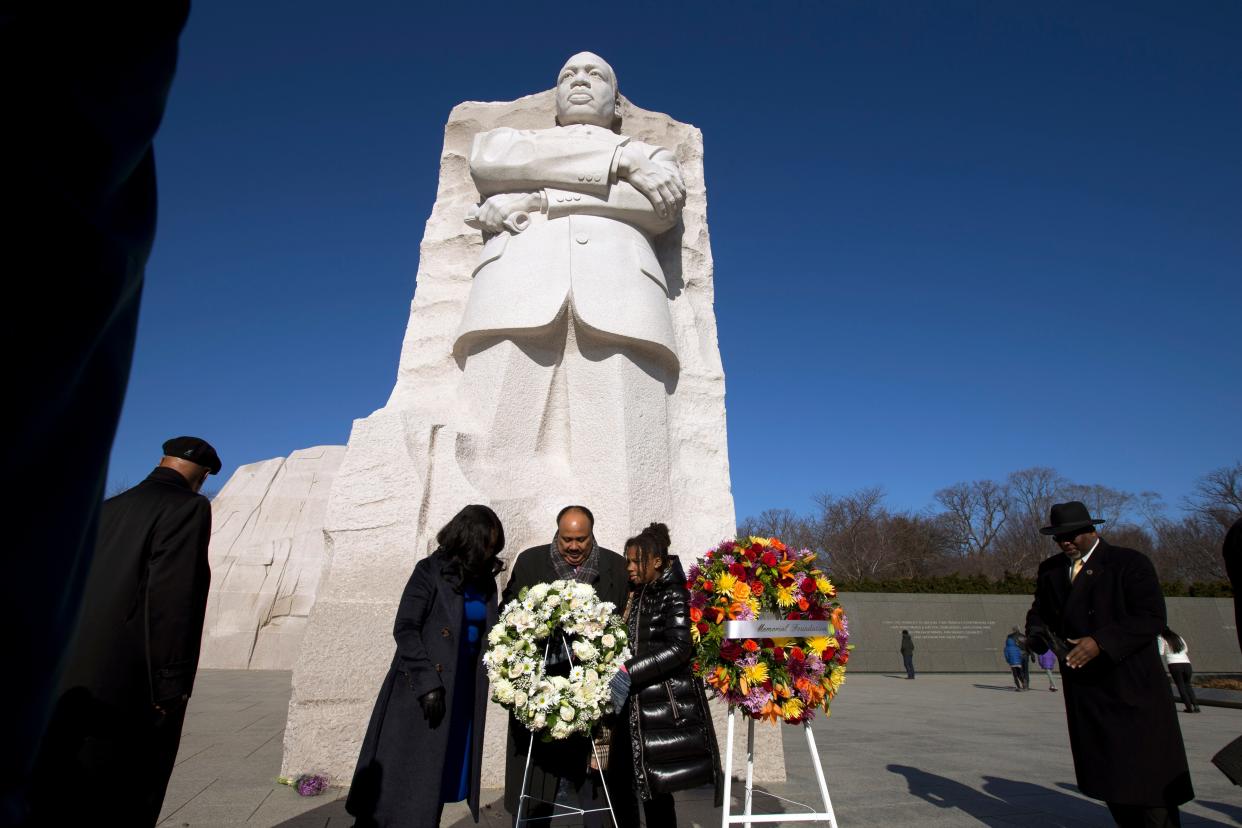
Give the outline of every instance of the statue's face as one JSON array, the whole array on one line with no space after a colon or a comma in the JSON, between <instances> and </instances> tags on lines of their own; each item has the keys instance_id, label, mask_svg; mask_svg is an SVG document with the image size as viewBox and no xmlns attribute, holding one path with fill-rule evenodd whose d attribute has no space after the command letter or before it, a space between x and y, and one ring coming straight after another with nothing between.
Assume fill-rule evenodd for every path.
<instances>
[{"instance_id":1,"label":"statue's face","mask_svg":"<svg viewBox=\"0 0 1242 828\"><path fill-rule=\"evenodd\" d=\"M558 120L561 125L589 124L611 129L616 109L617 85L611 67L599 56L589 52L582 52L571 57L562 69L557 79L556 98Z\"/></svg>"}]
</instances>

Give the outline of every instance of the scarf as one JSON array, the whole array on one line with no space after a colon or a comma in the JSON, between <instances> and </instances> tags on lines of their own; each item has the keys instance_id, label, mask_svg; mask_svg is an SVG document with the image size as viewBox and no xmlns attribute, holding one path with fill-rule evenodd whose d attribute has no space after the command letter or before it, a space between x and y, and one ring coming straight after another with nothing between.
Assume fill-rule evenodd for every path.
<instances>
[{"instance_id":1,"label":"scarf","mask_svg":"<svg viewBox=\"0 0 1242 828\"><path fill-rule=\"evenodd\" d=\"M592 584L598 579L599 571L599 556L598 547L592 536L592 547L587 557L578 568L576 574L570 565L564 559L557 548L555 536L549 548L549 552L557 580L576 581L582 583Z\"/></svg>"}]
</instances>

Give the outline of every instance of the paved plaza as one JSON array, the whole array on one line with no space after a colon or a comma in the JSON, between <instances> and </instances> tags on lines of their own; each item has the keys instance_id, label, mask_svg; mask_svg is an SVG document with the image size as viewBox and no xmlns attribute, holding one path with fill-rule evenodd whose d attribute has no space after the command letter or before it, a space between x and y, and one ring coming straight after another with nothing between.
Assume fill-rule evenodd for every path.
<instances>
[{"instance_id":1,"label":"paved plaza","mask_svg":"<svg viewBox=\"0 0 1242 828\"><path fill-rule=\"evenodd\" d=\"M851 673L829 719L817 718L815 732L840 826L1111 826L1105 806L1076 793L1060 694L1048 692L1043 676L1033 675L1031 692L1015 693L1008 674L929 674L910 681L895 675ZM318 798L300 798L292 789L276 784L290 683L288 671L201 671L189 708L178 763L170 784L160 826L280 826L284 828L341 828L352 824L337 788ZM1242 824L1242 789L1232 786L1209 761L1213 753L1242 731L1242 710L1204 705L1202 715L1179 715L1198 799L1184 809L1185 826L1229 826ZM800 732L789 727L784 743L790 781L765 789L787 798L814 803L815 785ZM712 809L710 790L678 796L681 826L718 826L721 813ZM510 825L497 790L485 790L481 825L498 828ZM463 804L447 807L442 825L462 828L474 824ZM778 810L779 801L757 796L756 810ZM736 759L742 764L745 728Z\"/></svg>"}]
</instances>

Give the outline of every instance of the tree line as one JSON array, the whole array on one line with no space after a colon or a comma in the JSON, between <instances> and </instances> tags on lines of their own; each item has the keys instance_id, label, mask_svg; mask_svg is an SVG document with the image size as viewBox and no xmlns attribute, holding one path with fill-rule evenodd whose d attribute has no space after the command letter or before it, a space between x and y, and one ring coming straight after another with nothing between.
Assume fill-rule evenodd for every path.
<instances>
[{"instance_id":1,"label":"tree line","mask_svg":"<svg viewBox=\"0 0 1242 828\"><path fill-rule=\"evenodd\" d=\"M807 514L778 507L744 519L738 533L777 537L788 543L819 550L825 568L843 589L879 591L1028 592L1040 561L1056 551L1050 538L1037 532L1047 521L1052 503L1079 500L1086 504L1094 517L1108 521L1100 530L1111 544L1143 550L1153 561L1169 595L1230 595L1220 550L1227 528L1242 516L1242 461L1203 474L1183 502L1181 517L1167 517L1163 500L1156 492L1129 492L1098 484L1075 483L1047 466L1017 470L1003 479L954 483L935 492L935 505L919 512L889 509L882 487L863 488L847 494L819 494Z\"/></svg>"}]
</instances>

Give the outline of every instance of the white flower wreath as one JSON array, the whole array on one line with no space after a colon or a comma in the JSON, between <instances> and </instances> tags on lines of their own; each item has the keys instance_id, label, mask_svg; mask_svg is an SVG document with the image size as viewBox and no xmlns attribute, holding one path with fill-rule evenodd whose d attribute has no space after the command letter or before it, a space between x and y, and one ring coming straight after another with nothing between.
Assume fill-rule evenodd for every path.
<instances>
[{"instance_id":1,"label":"white flower wreath","mask_svg":"<svg viewBox=\"0 0 1242 828\"><path fill-rule=\"evenodd\" d=\"M565 579L529 587L507 606L488 635L488 650L483 656L494 700L511 711L530 731L543 733L545 739L563 739L575 733L588 733L604 713L611 711L609 683L629 656L627 632L612 603L599 600L592 586ZM559 626L571 648L573 665L568 676L545 676L544 653L548 638Z\"/></svg>"}]
</instances>

